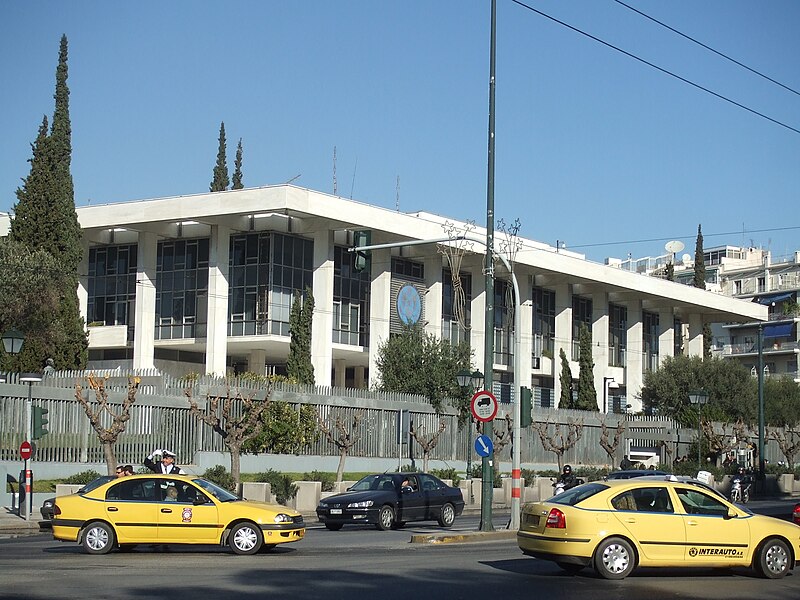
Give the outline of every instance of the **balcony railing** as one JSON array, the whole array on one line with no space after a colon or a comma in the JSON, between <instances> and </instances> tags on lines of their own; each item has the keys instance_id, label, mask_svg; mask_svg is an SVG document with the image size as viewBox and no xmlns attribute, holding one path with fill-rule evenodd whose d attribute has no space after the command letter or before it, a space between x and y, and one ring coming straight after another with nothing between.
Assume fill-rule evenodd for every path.
<instances>
[{"instance_id":1,"label":"balcony railing","mask_svg":"<svg viewBox=\"0 0 800 600\"><path fill-rule=\"evenodd\" d=\"M751 343L743 343L741 344L725 344L722 349L722 356L728 356L746 354L758 354L757 344ZM785 342L771 342L765 341L762 348L763 353L768 353L772 354L776 353L793 352L800 347L800 343L795 341Z\"/></svg>"}]
</instances>

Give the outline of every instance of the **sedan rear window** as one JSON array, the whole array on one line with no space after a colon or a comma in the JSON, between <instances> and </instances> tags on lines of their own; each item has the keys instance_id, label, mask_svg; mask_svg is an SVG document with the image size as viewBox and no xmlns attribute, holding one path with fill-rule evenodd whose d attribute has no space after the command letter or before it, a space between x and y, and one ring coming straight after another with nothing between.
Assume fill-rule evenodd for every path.
<instances>
[{"instance_id":1,"label":"sedan rear window","mask_svg":"<svg viewBox=\"0 0 800 600\"><path fill-rule=\"evenodd\" d=\"M608 489L609 486L598 482L583 484L561 493L547 501L554 503L573 506L603 490Z\"/></svg>"}]
</instances>

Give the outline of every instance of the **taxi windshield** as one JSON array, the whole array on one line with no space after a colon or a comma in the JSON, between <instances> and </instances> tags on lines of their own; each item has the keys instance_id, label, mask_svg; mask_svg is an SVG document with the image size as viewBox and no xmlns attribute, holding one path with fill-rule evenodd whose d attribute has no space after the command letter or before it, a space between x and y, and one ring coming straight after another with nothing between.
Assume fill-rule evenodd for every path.
<instances>
[{"instance_id":1,"label":"taxi windshield","mask_svg":"<svg viewBox=\"0 0 800 600\"><path fill-rule=\"evenodd\" d=\"M239 500L239 497L229 491L224 489L209 481L198 478L191 481L196 484L222 502L226 502Z\"/></svg>"},{"instance_id":2,"label":"taxi windshield","mask_svg":"<svg viewBox=\"0 0 800 600\"><path fill-rule=\"evenodd\" d=\"M573 506L607 488L610 486L597 482L593 482L577 486L559 494L554 497L549 499L548 502Z\"/></svg>"}]
</instances>

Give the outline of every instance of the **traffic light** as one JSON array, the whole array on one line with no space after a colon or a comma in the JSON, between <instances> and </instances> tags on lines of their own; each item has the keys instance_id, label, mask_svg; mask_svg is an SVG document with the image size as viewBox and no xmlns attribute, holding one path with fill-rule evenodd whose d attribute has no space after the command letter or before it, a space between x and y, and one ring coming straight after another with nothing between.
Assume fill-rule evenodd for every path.
<instances>
[{"instance_id":1,"label":"traffic light","mask_svg":"<svg viewBox=\"0 0 800 600\"><path fill-rule=\"evenodd\" d=\"M48 429L46 427L48 423L47 414L49 409L37 406L32 406L32 418L33 422L32 427L32 438L35 440L40 439L45 435L49 433Z\"/></svg>"},{"instance_id":2,"label":"traffic light","mask_svg":"<svg viewBox=\"0 0 800 600\"><path fill-rule=\"evenodd\" d=\"M526 428L532 424L532 418L531 414L532 408L532 389L525 387L521 387L520 402L521 400L520 409L520 428Z\"/></svg>"},{"instance_id":3,"label":"traffic light","mask_svg":"<svg viewBox=\"0 0 800 600\"><path fill-rule=\"evenodd\" d=\"M370 251L360 251L355 251L354 268L356 272L361 272L370 268ZM360 230L353 232L354 247L359 247L371 245L371 230Z\"/></svg>"}]
</instances>

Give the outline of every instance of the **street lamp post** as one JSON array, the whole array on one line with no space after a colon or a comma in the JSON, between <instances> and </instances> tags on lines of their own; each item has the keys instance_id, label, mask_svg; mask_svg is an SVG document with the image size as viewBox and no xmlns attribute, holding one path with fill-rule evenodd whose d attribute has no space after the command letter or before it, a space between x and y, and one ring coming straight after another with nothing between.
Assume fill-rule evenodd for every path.
<instances>
[{"instance_id":1,"label":"street lamp post","mask_svg":"<svg viewBox=\"0 0 800 600\"><path fill-rule=\"evenodd\" d=\"M604 377L603 380L604 385L603 392L604 392L603 399L603 413L606 414L608 413L608 402L610 391L610 389L617 389L620 387L613 377Z\"/></svg>"},{"instance_id":2,"label":"street lamp post","mask_svg":"<svg viewBox=\"0 0 800 600\"><path fill-rule=\"evenodd\" d=\"M700 470L702 466L701 445L701 414L702 406L707 403L709 396L708 392L702 390L689 392L688 396L689 396L690 403L697 406L698 428L697 444L698 446L698 470Z\"/></svg>"}]
</instances>

